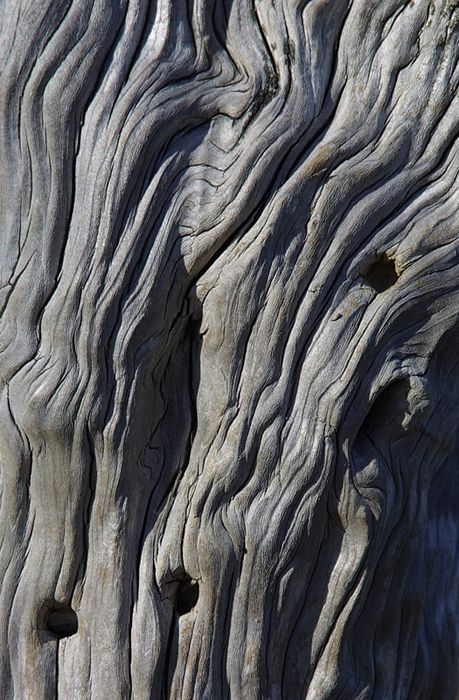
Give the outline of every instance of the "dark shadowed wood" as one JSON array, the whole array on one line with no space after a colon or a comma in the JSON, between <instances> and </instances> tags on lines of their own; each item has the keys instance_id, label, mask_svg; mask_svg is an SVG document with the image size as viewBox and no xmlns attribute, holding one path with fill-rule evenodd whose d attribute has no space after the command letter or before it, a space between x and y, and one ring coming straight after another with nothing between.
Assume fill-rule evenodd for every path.
<instances>
[{"instance_id":1,"label":"dark shadowed wood","mask_svg":"<svg viewBox=\"0 0 459 700\"><path fill-rule=\"evenodd\" d=\"M451 0L4 0L1 5L0 158L0 694L2 699L183 700L454 700L458 679L459 349L459 3Z\"/></svg>"}]
</instances>

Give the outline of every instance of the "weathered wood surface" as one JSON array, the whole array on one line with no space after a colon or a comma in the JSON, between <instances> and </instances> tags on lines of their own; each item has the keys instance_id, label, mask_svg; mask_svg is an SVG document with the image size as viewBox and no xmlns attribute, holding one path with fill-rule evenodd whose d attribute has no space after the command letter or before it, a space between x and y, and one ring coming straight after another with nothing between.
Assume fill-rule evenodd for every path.
<instances>
[{"instance_id":1,"label":"weathered wood surface","mask_svg":"<svg viewBox=\"0 0 459 700\"><path fill-rule=\"evenodd\" d=\"M458 648L459 170L459 4L444 0L40 0L2 0L1 15L0 564L0 694L3 699L165 698L451 700L456 693Z\"/></svg>"}]
</instances>

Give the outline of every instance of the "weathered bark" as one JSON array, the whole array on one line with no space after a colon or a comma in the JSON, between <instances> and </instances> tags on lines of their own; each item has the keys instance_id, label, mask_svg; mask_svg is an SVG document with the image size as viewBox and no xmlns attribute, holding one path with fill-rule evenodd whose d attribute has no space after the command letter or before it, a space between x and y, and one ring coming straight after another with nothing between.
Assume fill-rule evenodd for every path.
<instances>
[{"instance_id":1,"label":"weathered bark","mask_svg":"<svg viewBox=\"0 0 459 700\"><path fill-rule=\"evenodd\" d=\"M450 0L41 0L3 0L1 55L0 524L1 698L259 698L451 700L457 687L458 624L459 194L459 4Z\"/></svg>"}]
</instances>

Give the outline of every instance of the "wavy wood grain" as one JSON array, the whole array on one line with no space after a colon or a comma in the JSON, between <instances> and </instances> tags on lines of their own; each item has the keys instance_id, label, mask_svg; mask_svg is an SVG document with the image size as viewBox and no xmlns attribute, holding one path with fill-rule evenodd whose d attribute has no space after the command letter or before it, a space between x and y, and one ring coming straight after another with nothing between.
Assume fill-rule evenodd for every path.
<instances>
[{"instance_id":1,"label":"wavy wood grain","mask_svg":"<svg viewBox=\"0 0 459 700\"><path fill-rule=\"evenodd\" d=\"M2 699L162 699L453 700L457 684L458 633L459 187L459 4L450 0L72 0L4 0L1 7L0 188L0 686Z\"/></svg>"}]
</instances>

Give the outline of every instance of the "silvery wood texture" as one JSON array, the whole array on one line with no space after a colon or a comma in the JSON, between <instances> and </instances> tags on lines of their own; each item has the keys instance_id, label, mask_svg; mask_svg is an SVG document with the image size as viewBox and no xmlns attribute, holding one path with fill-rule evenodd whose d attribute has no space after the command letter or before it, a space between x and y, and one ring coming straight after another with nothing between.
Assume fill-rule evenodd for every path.
<instances>
[{"instance_id":1,"label":"silvery wood texture","mask_svg":"<svg viewBox=\"0 0 459 700\"><path fill-rule=\"evenodd\" d=\"M0 692L2 699L162 699L452 700L457 683L458 564L459 254L459 4L450 0L3 0L1 7L0 564ZM78 630L53 628L53 615L77 613Z\"/></svg>"}]
</instances>

